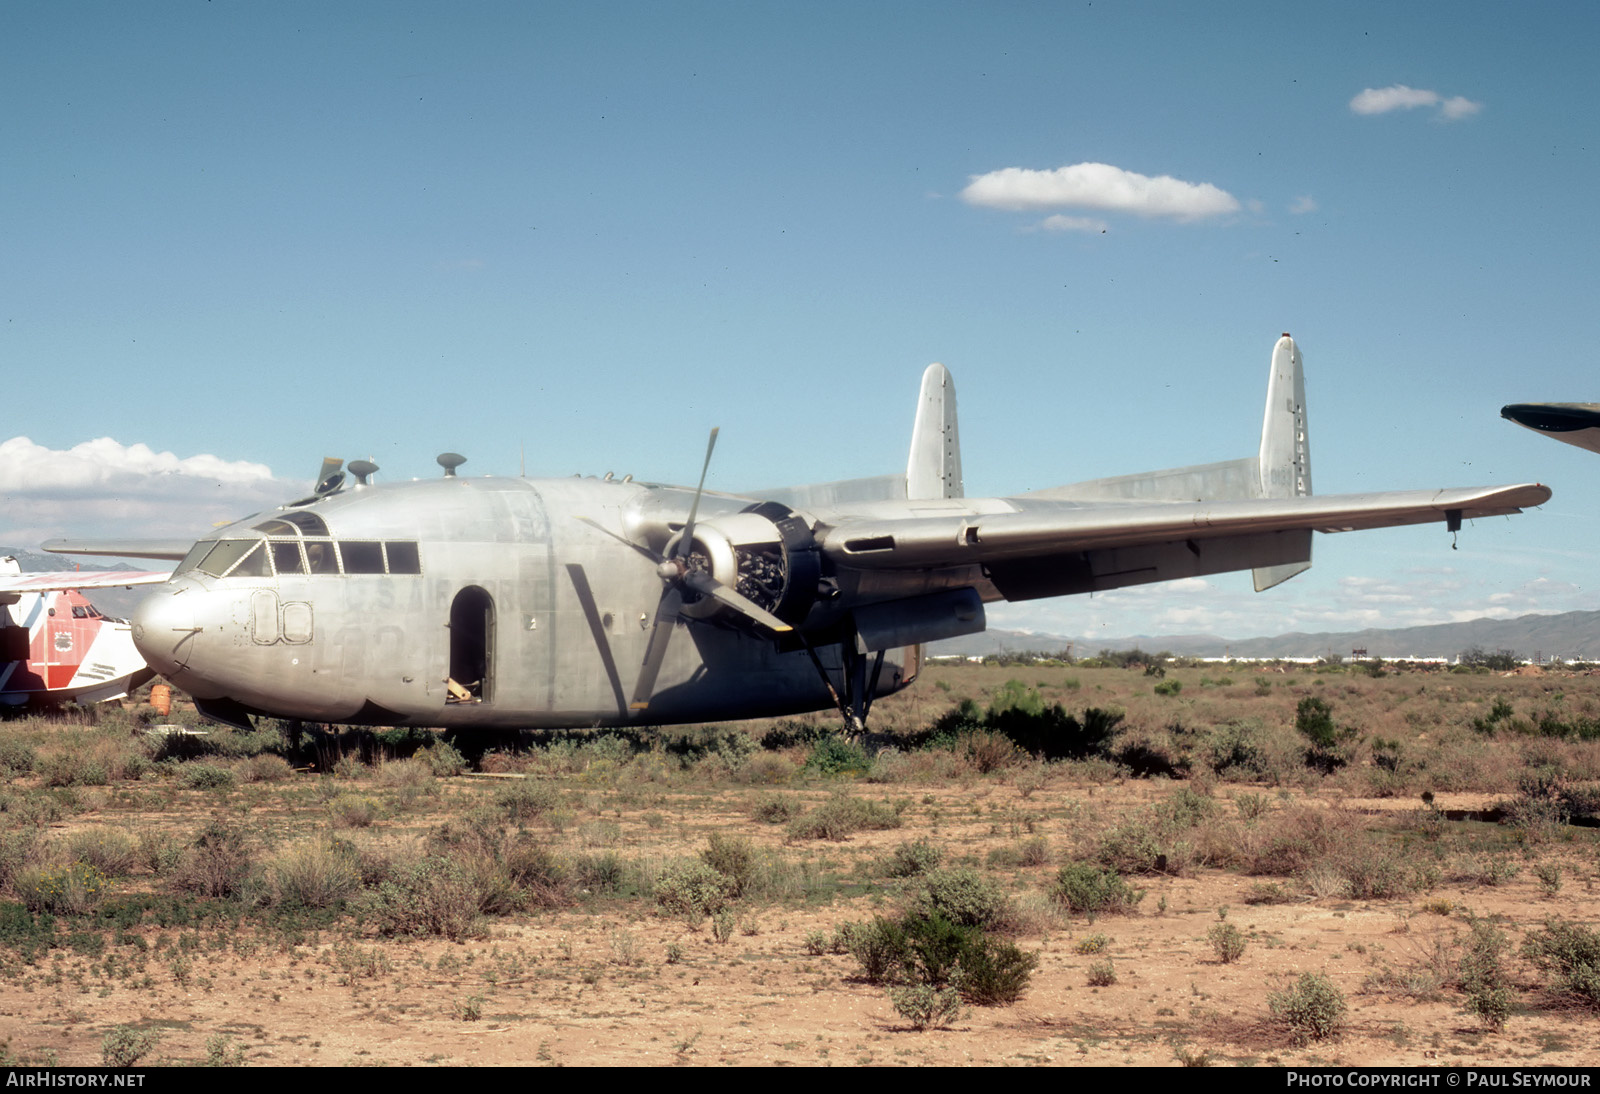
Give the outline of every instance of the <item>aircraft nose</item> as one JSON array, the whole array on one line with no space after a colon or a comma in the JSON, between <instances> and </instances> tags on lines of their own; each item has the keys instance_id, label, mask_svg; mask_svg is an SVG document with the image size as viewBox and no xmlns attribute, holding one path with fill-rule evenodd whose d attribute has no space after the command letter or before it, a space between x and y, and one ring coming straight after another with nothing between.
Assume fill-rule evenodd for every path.
<instances>
[{"instance_id":1,"label":"aircraft nose","mask_svg":"<svg viewBox=\"0 0 1600 1094\"><path fill-rule=\"evenodd\" d=\"M170 676L184 667L192 653L195 637L201 629L196 626L192 597L181 590L175 592L161 591L148 596L137 606L132 618L132 634L135 645L150 666L163 676Z\"/></svg>"}]
</instances>

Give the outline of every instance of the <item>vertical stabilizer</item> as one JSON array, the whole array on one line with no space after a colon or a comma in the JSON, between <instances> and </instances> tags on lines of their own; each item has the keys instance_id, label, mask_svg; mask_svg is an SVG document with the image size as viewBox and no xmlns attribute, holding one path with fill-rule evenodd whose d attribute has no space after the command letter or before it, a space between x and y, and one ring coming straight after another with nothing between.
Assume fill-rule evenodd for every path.
<instances>
[{"instance_id":1,"label":"vertical stabilizer","mask_svg":"<svg viewBox=\"0 0 1600 1094\"><path fill-rule=\"evenodd\" d=\"M1310 495L1312 491L1302 356L1292 337L1286 331L1275 346L1272 357L1258 465L1261 496L1268 498L1285 498ZM1253 569L1254 587L1259 593L1309 568L1311 553L1310 532L1293 533L1304 538L1304 561Z\"/></svg>"},{"instance_id":2,"label":"vertical stabilizer","mask_svg":"<svg viewBox=\"0 0 1600 1094\"><path fill-rule=\"evenodd\" d=\"M908 499L915 500L962 497L963 489L955 389L951 375L943 364L929 365L923 376L914 426L906 477Z\"/></svg>"}]
</instances>

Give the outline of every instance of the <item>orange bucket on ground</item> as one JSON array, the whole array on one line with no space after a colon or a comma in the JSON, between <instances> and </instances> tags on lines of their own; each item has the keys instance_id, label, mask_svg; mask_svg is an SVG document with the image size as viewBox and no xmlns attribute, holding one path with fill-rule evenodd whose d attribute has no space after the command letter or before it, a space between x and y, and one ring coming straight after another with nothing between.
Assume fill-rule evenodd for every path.
<instances>
[{"instance_id":1,"label":"orange bucket on ground","mask_svg":"<svg viewBox=\"0 0 1600 1094\"><path fill-rule=\"evenodd\" d=\"M163 684L155 684L151 690L150 700L157 713L163 717L169 716L171 709L171 689L169 685Z\"/></svg>"}]
</instances>

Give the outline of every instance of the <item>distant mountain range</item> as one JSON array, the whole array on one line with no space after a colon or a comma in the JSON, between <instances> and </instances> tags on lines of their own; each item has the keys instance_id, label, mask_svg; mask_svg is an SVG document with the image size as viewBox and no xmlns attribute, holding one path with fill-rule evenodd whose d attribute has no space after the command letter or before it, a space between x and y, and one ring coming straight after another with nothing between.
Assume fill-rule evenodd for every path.
<instances>
[{"instance_id":1,"label":"distant mountain range","mask_svg":"<svg viewBox=\"0 0 1600 1094\"><path fill-rule=\"evenodd\" d=\"M1524 659L1600 660L1600 611L1579 611L1550 615L1526 615L1516 619L1481 619L1460 623L1390 629L1368 629L1351 632L1296 633L1245 639L1228 639L1212 635L1131 636L1116 638L1082 638L992 629L983 633L931 644L930 654L975 656L1011 652L1071 650L1073 657L1091 656L1103 649L1124 650L1136 647L1152 652L1166 651L1181 656L1247 658L1349 656L1356 650L1366 650L1366 656L1385 658L1454 658L1467 649L1478 647L1490 652L1508 648Z\"/></svg>"}]
</instances>

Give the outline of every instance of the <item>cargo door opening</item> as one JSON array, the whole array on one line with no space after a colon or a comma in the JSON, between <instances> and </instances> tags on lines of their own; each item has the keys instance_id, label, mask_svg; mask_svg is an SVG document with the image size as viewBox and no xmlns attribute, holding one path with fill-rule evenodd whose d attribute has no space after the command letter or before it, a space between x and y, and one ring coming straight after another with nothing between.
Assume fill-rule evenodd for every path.
<instances>
[{"instance_id":1,"label":"cargo door opening","mask_svg":"<svg viewBox=\"0 0 1600 1094\"><path fill-rule=\"evenodd\" d=\"M452 601L449 624L450 636L450 662L449 677L446 683L449 703L482 703L492 700L494 609L492 597L482 587L470 586L461 590Z\"/></svg>"}]
</instances>

